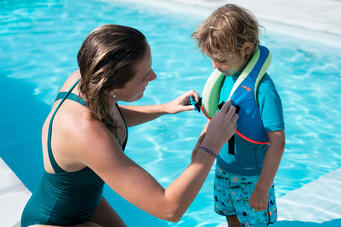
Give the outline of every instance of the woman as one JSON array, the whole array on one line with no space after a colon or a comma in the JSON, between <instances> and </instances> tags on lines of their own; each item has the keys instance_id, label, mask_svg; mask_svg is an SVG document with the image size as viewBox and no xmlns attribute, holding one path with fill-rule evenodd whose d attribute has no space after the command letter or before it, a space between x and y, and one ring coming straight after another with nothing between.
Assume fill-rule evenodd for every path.
<instances>
[{"instance_id":1,"label":"woman","mask_svg":"<svg viewBox=\"0 0 341 227\"><path fill-rule=\"evenodd\" d=\"M104 25L91 32L82 44L78 54L79 69L70 76L62 87L44 124L42 132L42 139L45 173L39 186L25 207L22 217L22 226L91 226L95 225L108 226L125 226L124 222L111 207L102 195L104 182L124 198L141 209L159 218L175 222L179 220L192 202L206 178L213 163L222 146L234 132L238 116L234 113L236 109L227 104L216 115L207 126L206 136L201 136L195 148L198 152L193 156L191 164L174 182L165 189L148 173L123 153L127 140L127 127L137 125L154 119L164 114L175 113L194 109L188 105L190 96L198 100L198 94L192 90L166 104L147 106L117 106L118 101L132 102L141 98L148 83L157 78L151 67L151 56L150 49L143 34L133 28L116 25Z\"/></svg>"}]
</instances>

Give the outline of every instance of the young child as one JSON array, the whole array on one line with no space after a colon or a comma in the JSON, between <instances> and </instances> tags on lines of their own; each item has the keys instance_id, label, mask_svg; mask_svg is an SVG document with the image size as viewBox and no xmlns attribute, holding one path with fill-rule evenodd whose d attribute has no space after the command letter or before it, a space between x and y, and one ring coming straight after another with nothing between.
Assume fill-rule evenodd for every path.
<instances>
[{"instance_id":1,"label":"young child","mask_svg":"<svg viewBox=\"0 0 341 227\"><path fill-rule=\"evenodd\" d=\"M269 75L265 74L256 88L256 95L252 94L256 103L254 113L258 111L262 129L268 142L264 143L249 140L236 132L233 152L226 143L217 157L214 187L215 211L219 214L225 216L229 226L266 226L276 221L277 213L273 181L280 163L285 145L285 139L283 115L281 100ZM233 4L227 4L214 11L203 24L195 30L192 36L198 43L199 48L212 60L213 67L225 75L221 89L219 103L228 99L231 89L246 65L259 47L259 40L258 22L250 12ZM240 113L237 125L246 120ZM249 101L237 96L243 102ZM245 90L250 91L249 87L244 86ZM253 124L248 126L252 128Z\"/></svg>"}]
</instances>

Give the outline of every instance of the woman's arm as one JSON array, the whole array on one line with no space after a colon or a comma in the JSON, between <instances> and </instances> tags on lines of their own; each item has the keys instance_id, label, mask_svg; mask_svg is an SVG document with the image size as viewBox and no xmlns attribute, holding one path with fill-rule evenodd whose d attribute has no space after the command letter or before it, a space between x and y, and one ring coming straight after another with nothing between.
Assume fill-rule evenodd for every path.
<instances>
[{"instance_id":1,"label":"woman's arm","mask_svg":"<svg viewBox=\"0 0 341 227\"><path fill-rule=\"evenodd\" d=\"M180 113L178 112L193 110L193 106L189 105L189 98L192 96L195 100L199 101L199 95L195 91L191 90L178 97L172 101L168 103L156 105L140 106L129 106L123 105L119 107L127 123L128 127L134 126L142 123L150 121L159 117L165 114Z\"/></svg>"},{"instance_id":2,"label":"woman's arm","mask_svg":"<svg viewBox=\"0 0 341 227\"><path fill-rule=\"evenodd\" d=\"M154 216L174 222L179 220L192 202L199 191L207 176L214 161L214 157L204 151L200 150L195 154L190 164L182 173L178 178L165 189L146 171L126 156L109 134L100 128L94 128L86 131L89 133L82 143L82 147L85 151L82 155L82 162L92 169L116 192L131 203ZM206 135L201 145L218 154L223 144L231 137L235 130L237 117L234 106L227 111L229 105L225 105L221 112L217 113L208 126Z\"/></svg>"},{"instance_id":3,"label":"woman's arm","mask_svg":"<svg viewBox=\"0 0 341 227\"><path fill-rule=\"evenodd\" d=\"M250 205L257 210L263 210L267 209L268 203L268 192L272 184L280 163L285 146L285 130L280 130L278 131L269 132L267 133L270 143L270 144L266 153L262 170L261 174L257 183L256 188L252 194L250 198Z\"/></svg>"},{"instance_id":4,"label":"woman's arm","mask_svg":"<svg viewBox=\"0 0 341 227\"><path fill-rule=\"evenodd\" d=\"M198 139L198 140L192 152L192 160L193 158L197 152L199 148L201 145L201 144L205 137L207 130L208 125L210 121L211 120L208 120Z\"/></svg>"}]
</instances>

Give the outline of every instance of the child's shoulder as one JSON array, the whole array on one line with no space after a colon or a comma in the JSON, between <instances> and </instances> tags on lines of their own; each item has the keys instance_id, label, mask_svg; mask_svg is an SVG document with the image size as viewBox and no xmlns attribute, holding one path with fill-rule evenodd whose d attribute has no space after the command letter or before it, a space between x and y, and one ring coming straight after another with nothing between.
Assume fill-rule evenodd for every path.
<instances>
[{"instance_id":1,"label":"child's shoulder","mask_svg":"<svg viewBox=\"0 0 341 227\"><path fill-rule=\"evenodd\" d=\"M273 81L271 77L268 73L265 73L265 74L261 80L259 86L261 85L265 86L263 85L268 85L272 86L274 85Z\"/></svg>"},{"instance_id":2,"label":"child's shoulder","mask_svg":"<svg viewBox=\"0 0 341 227\"><path fill-rule=\"evenodd\" d=\"M260 99L262 97L271 98L269 97L277 98L279 95L274 82L268 73L266 73L258 85L257 92L257 98Z\"/></svg>"},{"instance_id":3,"label":"child's shoulder","mask_svg":"<svg viewBox=\"0 0 341 227\"><path fill-rule=\"evenodd\" d=\"M258 90L262 91L263 90L272 89L276 90L275 85L271 77L268 73L265 73L265 74L258 85Z\"/></svg>"}]
</instances>

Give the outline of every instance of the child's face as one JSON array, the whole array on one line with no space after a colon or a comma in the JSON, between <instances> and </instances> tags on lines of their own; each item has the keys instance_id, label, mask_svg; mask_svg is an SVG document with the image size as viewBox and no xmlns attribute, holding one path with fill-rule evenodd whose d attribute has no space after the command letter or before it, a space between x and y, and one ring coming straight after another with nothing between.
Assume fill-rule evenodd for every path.
<instances>
[{"instance_id":1,"label":"child's face","mask_svg":"<svg viewBox=\"0 0 341 227\"><path fill-rule=\"evenodd\" d=\"M242 66L243 68L245 64L245 58L240 57L236 55L232 55L228 57L226 57L223 59L211 58L213 67L214 68L218 69L219 71L223 73L227 76L230 76L242 70Z\"/></svg>"},{"instance_id":2,"label":"child's face","mask_svg":"<svg viewBox=\"0 0 341 227\"><path fill-rule=\"evenodd\" d=\"M214 57L211 57L207 52L206 55L207 55L211 58L213 67L217 69L221 72L225 74L226 76L230 76L242 70L246 64L248 60L252 54L254 49L254 45L253 44L249 42L245 42L242 47L239 53L237 53L233 54L233 53L228 54L227 53L223 59L219 59Z\"/></svg>"}]
</instances>

